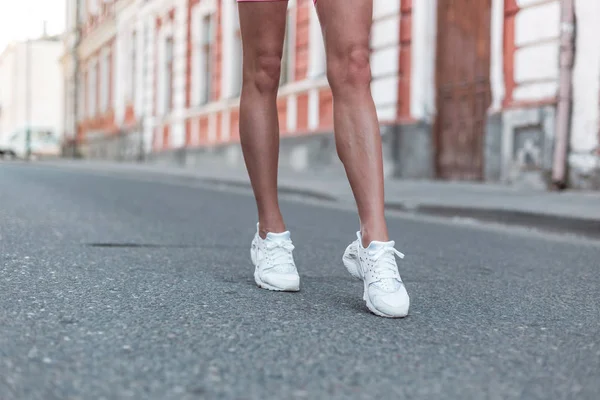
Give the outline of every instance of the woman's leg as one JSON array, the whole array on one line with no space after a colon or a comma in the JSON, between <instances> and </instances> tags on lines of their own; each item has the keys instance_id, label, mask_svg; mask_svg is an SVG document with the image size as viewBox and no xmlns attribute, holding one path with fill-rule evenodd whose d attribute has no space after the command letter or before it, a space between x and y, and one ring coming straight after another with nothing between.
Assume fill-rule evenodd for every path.
<instances>
[{"instance_id":1,"label":"woman's leg","mask_svg":"<svg viewBox=\"0 0 600 400\"><path fill-rule=\"evenodd\" d=\"M357 204L361 225L360 243L356 241L348 246L343 257L344 264L350 273L363 281L363 297L369 309L377 315L387 317L403 317L408 314L410 300L397 268L395 256L404 257L394 248L395 242L389 241L384 212L384 195L382 147L377 115L370 89L371 80L369 39L372 21L372 0L317 0L317 7L325 38L328 68L328 77L333 94L334 106L334 125L338 154L345 167Z\"/></svg>"},{"instance_id":2,"label":"woman's leg","mask_svg":"<svg viewBox=\"0 0 600 400\"><path fill-rule=\"evenodd\" d=\"M276 101L278 86L280 78L280 68L285 30L287 1L239 2L240 25L243 45L243 81L240 106L240 136L243 153L257 204L261 237L265 238L267 232L285 232L285 225L279 208L277 192L277 174L279 150L279 131Z\"/></svg>"},{"instance_id":3,"label":"woman's leg","mask_svg":"<svg viewBox=\"0 0 600 400\"><path fill-rule=\"evenodd\" d=\"M384 212L384 190L381 136L375 107L370 88L371 77L369 40L372 21L372 0L317 0L316 5L324 35L327 58L327 75L333 93L334 109L334 124L337 152L344 166L357 204L361 227L362 240L365 247L372 241L388 241L388 235Z\"/></svg>"}]
</instances>

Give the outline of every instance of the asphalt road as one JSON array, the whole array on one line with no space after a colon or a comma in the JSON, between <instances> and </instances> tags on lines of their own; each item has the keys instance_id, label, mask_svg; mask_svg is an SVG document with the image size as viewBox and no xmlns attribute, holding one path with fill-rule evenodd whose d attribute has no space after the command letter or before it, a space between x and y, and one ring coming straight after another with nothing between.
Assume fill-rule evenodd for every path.
<instances>
[{"instance_id":1,"label":"asphalt road","mask_svg":"<svg viewBox=\"0 0 600 400\"><path fill-rule=\"evenodd\" d=\"M255 229L255 205L244 190L231 191L144 175L97 173L32 165L0 164L0 399L286 399L347 398L410 399L597 399L600 392L600 245L587 241L455 223L390 215L390 228L400 250L408 254L400 268L413 302L409 318L389 321L369 314L362 300L362 284L349 278L339 258L357 228L356 213L343 207L285 198L282 204L297 249L295 253L302 280L302 291L295 294L274 293L255 288L249 256L249 244Z\"/></svg>"}]
</instances>

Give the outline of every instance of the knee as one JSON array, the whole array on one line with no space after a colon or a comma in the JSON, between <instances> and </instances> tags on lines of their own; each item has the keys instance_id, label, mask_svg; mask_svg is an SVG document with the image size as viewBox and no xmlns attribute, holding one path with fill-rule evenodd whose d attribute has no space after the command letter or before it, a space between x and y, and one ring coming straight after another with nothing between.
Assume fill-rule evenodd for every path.
<instances>
[{"instance_id":1,"label":"knee","mask_svg":"<svg viewBox=\"0 0 600 400\"><path fill-rule=\"evenodd\" d=\"M348 87L356 88L357 87L368 87L371 81L370 52L368 45L348 45L344 50L329 55L328 60L327 76L331 86L334 91Z\"/></svg>"},{"instance_id":2,"label":"knee","mask_svg":"<svg viewBox=\"0 0 600 400\"><path fill-rule=\"evenodd\" d=\"M281 55L276 52L263 52L256 57L254 65L249 72L251 76L248 78L260 93L270 93L277 92L279 84L281 67Z\"/></svg>"}]
</instances>

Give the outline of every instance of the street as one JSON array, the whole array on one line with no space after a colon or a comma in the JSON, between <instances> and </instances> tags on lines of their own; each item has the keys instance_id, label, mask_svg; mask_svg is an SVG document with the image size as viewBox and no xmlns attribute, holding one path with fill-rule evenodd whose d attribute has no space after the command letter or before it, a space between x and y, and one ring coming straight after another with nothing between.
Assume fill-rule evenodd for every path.
<instances>
[{"instance_id":1,"label":"street","mask_svg":"<svg viewBox=\"0 0 600 400\"><path fill-rule=\"evenodd\" d=\"M348 275L341 262L342 253L359 228L354 210L328 202L283 196L281 204L296 247L295 256L302 281L300 293L276 293L256 288L248 250L256 225L255 205L249 190L218 188L141 173L115 174L7 162L0 165L0 399L276 399L354 398L533 399L598 399L600 379L600 242L427 218L409 218L390 213L389 232L406 258L398 264L411 298L411 313L403 320L382 319L369 313L362 299L362 284Z\"/></svg>"}]
</instances>

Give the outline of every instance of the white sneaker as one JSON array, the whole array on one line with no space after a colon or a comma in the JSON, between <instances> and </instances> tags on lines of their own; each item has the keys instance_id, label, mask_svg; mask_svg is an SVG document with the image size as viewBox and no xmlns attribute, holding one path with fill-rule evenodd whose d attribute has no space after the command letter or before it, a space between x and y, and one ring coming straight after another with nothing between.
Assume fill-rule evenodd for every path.
<instances>
[{"instance_id":1,"label":"white sneaker","mask_svg":"<svg viewBox=\"0 0 600 400\"><path fill-rule=\"evenodd\" d=\"M399 273L395 257L404 258L404 255L394 248L396 242L380 242L374 241L365 249L362 245L361 234L357 232L358 239L348 246L343 257L343 261L350 274L364 282L364 293L363 297L370 311L379 316L394 318L404 317L408 314L410 302L408 294Z\"/></svg>"},{"instance_id":2,"label":"white sneaker","mask_svg":"<svg viewBox=\"0 0 600 400\"><path fill-rule=\"evenodd\" d=\"M262 239L259 234L257 225L257 232L252 242L251 249L251 258L255 268L254 278L257 285L262 288L275 291L299 291L299 277L292 254L294 247L290 238L290 232L288 231L281 233L268 233L266 239Z\"/></svg>"}]
</instances>

